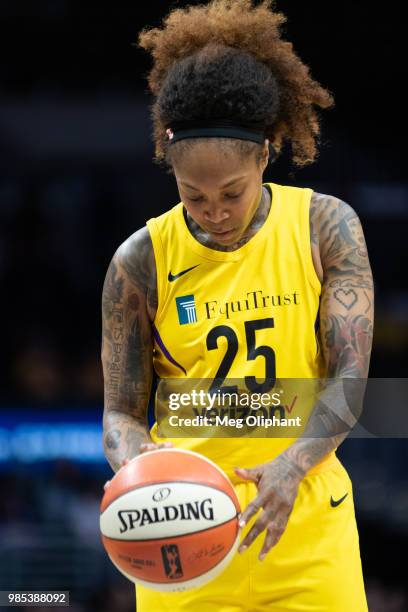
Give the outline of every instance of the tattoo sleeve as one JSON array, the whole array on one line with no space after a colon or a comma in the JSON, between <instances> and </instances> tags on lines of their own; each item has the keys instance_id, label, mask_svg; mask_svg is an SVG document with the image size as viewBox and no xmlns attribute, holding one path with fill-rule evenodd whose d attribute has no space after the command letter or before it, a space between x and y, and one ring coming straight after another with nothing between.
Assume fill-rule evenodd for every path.
<instances>
[{"instance_id":1,"label":"tattoo sleeve","mask_svg":"<svg viewBox=\"0 0 408 612\"><path fill-rule=\"evenodd\" d=\"M118 248L109 266L104 283L102 299L102 360L104 379L104 391L103 444L106 457L115 472L119 469L124 459L129 459L138 454L141 443L150 439L147 421L147 412L152 380L152 345L151 320L157 306L157 296L154 257L148 229L144 228L137 232Z\"/></svg>"},{"instance_id":2,"label":"tattoo sleeve","mask_svg":"<svg viewBox=\"0 0 408 612\"><path fill-rule=\"evenodd\" d=\"M310 219L311 229L311 240L318 241L323 271L323 278L320 314L319 343L324 357L326 384L316 403L303 436L290 446L284 454L294 465L305 473L339 445L348 435L360 416L366 381L368 374L373 332L374 302L373 281L363 231L357 215L349 205L333 197L315 194L312 198Z\"/></svg>"}]
</instances>

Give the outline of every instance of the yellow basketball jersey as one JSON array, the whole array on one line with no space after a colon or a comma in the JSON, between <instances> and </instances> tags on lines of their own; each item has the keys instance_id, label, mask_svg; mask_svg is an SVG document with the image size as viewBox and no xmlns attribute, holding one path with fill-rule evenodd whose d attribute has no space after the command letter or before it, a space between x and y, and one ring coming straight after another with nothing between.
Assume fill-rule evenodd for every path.
<instances>
[{"instance_id":1,"label":"yellow basketball jersey","mask_svg":"<svg viewBox=\"0 0 408 612\"><path fill-rule=\"evenodd\" d=\"M232 252L217 251L201 244L193 237L187 226L182 202L160 216L147 222L153 245L157 271L158 307L153 326L155 340L154 367L159 379L198 379L215 380L218 386L229 379L241 379L251 389L261 389L260 382L274 376L279 379L317 379L323 376L322 362L316 337L316 323L318 314L321 285L314 268L310 245L309 212L312 190L267 183L272 199L270 211L265 223L245 245ZM293 442L293 438L167 438L176 446L200 452L217 463L234 479L233 466L250 467L273 459ZM154 424L151 433L153 440L162 441ZM336 458L332 452L319 466Z\"/></svg>"}]
</instances>

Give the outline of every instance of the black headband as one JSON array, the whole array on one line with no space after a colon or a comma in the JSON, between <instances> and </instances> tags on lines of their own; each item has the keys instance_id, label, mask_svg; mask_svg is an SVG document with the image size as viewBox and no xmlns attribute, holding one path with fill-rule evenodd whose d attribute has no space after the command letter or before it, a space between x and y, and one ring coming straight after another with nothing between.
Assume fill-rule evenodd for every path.
<instances>
[{"instance_id":1,"label":"black headband","mask_svg":"<svg viewBox=\"0 0 408 612\"><path fill-rule=\"evenodd\" d=\"M200 121L195 121L175 122L165 131L171 144L184 139L205 137L206 138L217 137L232 138L252 141L262 145L265 141L264 124L260 123L238 123L227 120L205 120Z\"/></svg>"}]
</instances>

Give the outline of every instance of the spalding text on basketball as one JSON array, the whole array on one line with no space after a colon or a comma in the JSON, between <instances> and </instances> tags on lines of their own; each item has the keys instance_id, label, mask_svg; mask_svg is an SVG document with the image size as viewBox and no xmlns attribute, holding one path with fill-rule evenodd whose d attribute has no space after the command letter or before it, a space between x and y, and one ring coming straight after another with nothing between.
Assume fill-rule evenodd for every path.
<instances>
[{"instance_id":1,"label":"spalding text on basketball","mask_svg":"<svg viewBox=\"0 0 408 612\"><path fill-rule=\"evenodd\" d=\"M119 532L122 533L146 525L162 522L178 520L197 520L204 519L210 521L214 521L214 511L211 498L208 498L201 501L188 502L175 505L166 505L157 507L123 510L118 511L118 517L122 525Z\"/></svg>"}]
</instances>

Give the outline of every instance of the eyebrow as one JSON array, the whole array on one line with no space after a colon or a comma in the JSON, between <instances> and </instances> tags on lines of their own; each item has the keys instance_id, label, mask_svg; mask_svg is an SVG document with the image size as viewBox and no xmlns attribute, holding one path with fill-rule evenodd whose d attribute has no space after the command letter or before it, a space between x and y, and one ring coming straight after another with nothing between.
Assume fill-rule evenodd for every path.
<instances>
[{"instance_id":1,"label":"eyebrow","mask_svg":"<svg viewBox=\"0 0 408 612\"><path fill-rule=\"evenodd\" d=\"M227 183L222 186L221 189L224 189L241 180L247 176L248 175L244 175L233 179ZM200 191L199 189L183 181L180 181L180 183L187 187L196 191Z\"/></svg>"}]
</instances>

